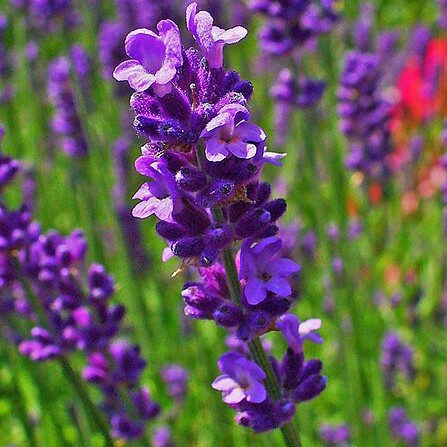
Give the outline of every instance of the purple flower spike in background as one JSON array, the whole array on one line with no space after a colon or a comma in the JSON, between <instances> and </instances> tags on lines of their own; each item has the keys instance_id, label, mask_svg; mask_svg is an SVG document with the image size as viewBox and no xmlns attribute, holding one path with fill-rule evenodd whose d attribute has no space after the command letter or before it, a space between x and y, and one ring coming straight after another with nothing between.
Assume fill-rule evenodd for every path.
<instances>
[{"instance_id":1,"label":"purple flower spike in background","mask_svg":"<svg viewBox=\"0 0 447 447\"><path fill-rule=\"evenodd\" d=\"M301 353L304 340L308 340L320 344L324 341L319 334L314 332L321 328L321 319L311 319L301 322L295 315L287 314L280 317L277 321L276 326L283 334L290 348L297 354Z\"/></svg>"},{"instance_id":2,"label":"purple flower spike in background","mask_svg":"<svg viewBox=\"0 0 447 447\"><path fill-rule=\"evenodd\" d=\"M154 431L152 438L152 443L153 447L174 447L174 445L172 439L172 435L170 430L167 426L163 426L158 428Z\"/></svg>"},{"instance_id":3,"label":"purple flower spike in background","mask_svg":"<svg viewBox=\"0 0 447 447\"><path fill-rule=\"evenodd\" d=\"M235 27L228 30L224 30L216 26L213 26L214 19L208 12L204 11L197 12L197 3L192 3L187 7L186 14L186 19L187 27L193 37L199 45L203 53L206 58L211 69L218 69L222 67L223 63L223 49L225 44L233 44L238 42L247 36L247 30L240 26Z\"/></svg>"},{"instance_id":4,"label":"purple flower spike in background","mask_svg":"<svg viewBox=\"0 0 447 447\"><path fill-rule=\"evenodd\" d=\"M386 333L382 343L381 366L387 388L391 389L394 385L398 374L403 375L407 380L411 381L415 377L414 358L414 352L412 347L402 342L398 334L390 331Z\"/></svg>"},{"instance_id":5,"label":"purple flower spike in background","mask_svg":"<svg viewBox=\"0 0 447 447\"><path fill-rule=\"evenodd\" d=\"M75 92L70 77L70 71L73 67L68 58L63 55L53 61L49 66L48 71L48 95L55 108L55 112L52 122L52 127L54 131L59 138L61 146L65 153L71 157L80 158L85 157L88 153L88 145L81 118L78 112Z\"/></svg>"},{"instance_id":6,"label":"purple flower spike in background","mask_svg":"<svg viewBox=\"0 0 447 447\"><path fill-rule=\"evenodd\" d=\"M258 304L266 299L268 292L271 292L279 296L284 297L290 296L292 290L290 285L286 278L295 273L299 272L300 268L294 261L284 258L276 259L272 259L275 254L281 249L281 240L276 237L270 237L257 242L251 239L245 240L241 248L240 263L241 261L240 278L246 280L245 291L245 296L249 304L254 305Z\"/></svg>"},{"instance_id":7,"label":"purple flower spike in background","mask_svg":"<svg viewBox=\"0 0 447 447\"><path fill-rule=\"evenodd\" d=\"M419 447L420 443L420 431L417 425L413 422L409 420L406 412L404 408L400 407L394 407L389 411L388 418L389 424L393 436L395 440L400 441L407 447Z\"/></svg>"},{"instance_id":8,"label":"purple flower spike in background","mask_svg":"<svg viewBox=\"0 0 447 447\"><path fill-rule=\"evenodd\" d=\"M230 104L222 108L217 116L210 121L199 137L206 139L206 147L205 154L208 160L216 162L221 161L227 157L230 153L239 158L246 159L252 158L256 155L257 149L256 143L261 143L265 141L266 137L265 132L255 124L246 121L249 117L249 113L247 109L241 105L237 104Z\"/></svg>"},{"instance_id":9,"label":"purple flower spike in background","mask_svg":"<svg viewBox=\"0 0 447 447\"><path fill-rule=\"evenodd\" d=\"M222 391L223 395L223 402L230 404L236 404L245 399L249 402L256 403L262 403L267 397L267 393L262 381L266 378L264 371L256 364L237 352L230 352L221 356L218 363L219 368L223 374L214 380L212 387L217 390Z\"/></svg>"},{"instance_id":10,"label":"purple flower spike in background","mask_svg":"<svg viewBox=\"0 0 447 447\"><path fill-rule=\"evenodd\" d=\"M320 436L324 443L325 447L350 447L351 436L349 428L347 425L332 426L330 425L323 425L320 430Z\"/></svg>"},{"instance_id":11,"label":"purple flower spike in background","mask_svg":"<svg viewBox=\"0 0 447 447\"><path fill-rule=\"evenodd\" d=\"M119 81L127 81L132 88L138 92L143 92L153 85L155 91L159 96L163 96L171 91L171 87L170 83L177 72L177 68L181 66L183 62L181 39L180 32L176 24L169 20L163 20L158 23L157 28L160 34L160 36L147 29L142 28L131 32L127 35L125 43L125 49L128 56L133 59L122 62L115 70L113 74L114 78Z\"/></svg>"},{"instance_id":12,"label":"purple flower spike in background","mask_svg":"<svg viewBox=\"0 0 447 447\"><path fill-rule=\"evenodd\" d=\"M188 372L181 366L176 364L172 364L167 366L163 368L162 373L162 377L164 381L167 385L169 394L177 404L181 403L185 398L187 391Z\"/></svg>"}]
</instances>

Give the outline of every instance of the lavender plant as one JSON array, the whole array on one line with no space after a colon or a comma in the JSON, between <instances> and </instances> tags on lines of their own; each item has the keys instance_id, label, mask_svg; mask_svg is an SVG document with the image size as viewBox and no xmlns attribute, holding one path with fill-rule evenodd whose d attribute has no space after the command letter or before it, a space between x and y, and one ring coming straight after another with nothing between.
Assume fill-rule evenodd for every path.
<instances>
[{"instance_id":1,"label":"lavender plant","mask_svg":"<svg viewBox=\"0 0 447 447\"><path fill-rule=\"evenodd\" d=\"M125 308L110 302L116 288L112 276L99 264L86 265L87 241L78 229L65 238L55 231L43 232L33 218L29 205L23 204L17 209L9 209L4 201L3 188L10 184L22 169L18 162L0 153L0 318L2 335L18 348L20 353L37 362L59 361L67 379L71 381L89 413L102 432L108 445L113 445L112 439L133 440L144 437L147 423L159 416L160 408L152 399L147 388L139 384L147 362L140 356L140 348L121 337ZM186 392L187 373L179 365L170 365L169 370L170 393L175 400L177 406L181 404ZM92 401L80 377L71 364L70 357L74 352L81 352L88 358L82 372L82 379L96 387L102 395L102 402L99 410ZM102 412L107 418L108 424L103 419Z\"/></svg>"},{"instance_id":2,"label":"lavender plant","mask_svg":"<svg viewBox=\"0 0 447 447\"><path fill-rule=\"evenodd\" d=\"M65 153L70 156L76 158L81 158L86 156L88 152L88 145L79 114L76 105L76 97L70 79L71 63L67 57L61 56L52 62L48 71L49 76L48 81L48 91L49 97L55 108L55 113L52 123L52 127L55 133L59 136L61 145ZM81 79L85 79L86 70L88 73L88 63L86 62L84 53L75 46L74 53L74 67Z\"/></svg>"},{"instance_id":3,"label":"lavender plant","mask_svg":"<svg viewBox=\"0 0 447 447\"><path fill-rule=\"evenodd\" d=\"M385 336L382 345L381 366L387 388L392 389L394 385L397 374L399 373L405 376L409 380L413 380L415 375L414 358L414 353L412 347L403 343L395 332L388 332Z\"/></svg>"},{"instance_id":4,"label":"lavender plant","mask_svg":"<svg viewBox=\"0 0 447 447\"><path fill-rule=\"evenodd\" d=\"M354 51L347 54L344 69L341 76L338 94L338 113L341 119L340 128L350 142L350 153L346 161L347 166L351 169L362 172L367 178L372 180L383 179L388 175L389 170L386 163L386 158L392 150L391 140L390 125L391 103L385 98L381 89L381 81L384 75L384 68L380 63L380 57L372 52Z\"/></svg>"},{"instance_id":5,"label":"lavender plant","mask_svg":"<svg viewBox=\"0 0 447 447\"><path fill-rule=\"evenodd\" d=\"M303 322L288 312L295 300L289 278L298 273L299 267L294 261L278 256L282 244L276 223L286 210L286 202L282 199L270 199L271 187L260 179L263 166L267 163L278 165L283 155L266 151L266 133L250 120L248 102L253 92L251 83L240 78L238 73L223 69L224 45L237 43L247 35L246 29L240 26L227 30L215 26L213 18L207 11L197 11L197 4L193 3L186 9L186 25L198 47L184 49L178 25L170 20L162 20L157 25L158 33L147 29L138 29L129 33L125 42L126 52L130 59L121 63L114 71L115 79L128 82L135 91L130 102L135 115L134 125L137 133L148 141L142 148L142 156L135 161L136 171L150 180L144 183L134 196L139 202L132 211L135 217L146 218L154 214L158 219L156 231L169 244L163 254L164 260L176 255L183 262L177 273L192 266L199 279L185 283L182 294L185 305L185 314L193 318L214 320L217 325L224 327L248 348L245 353L230 351L221 356L218 365L222 373L213 383L213 387L222 392L223 401L236 410L236 422L260 432L281 428L287 445L300 446L299 435L291 421L297 404L315 398L325 387L326 379L321 375L322 363L318 360L304 361L303 343L306 338L321 344L321 337L313 331L320 329L321 320L314 319ZM280 331L287 342L287 350L281 361L267 356L259 337L271 331Z\"/></svg>"},{"instance_id":6,"label":"lavender plant","mask_svg":"<svg viewBox=\"0 0 447 447\"><path fill-rule=\"evenodd\" d=\"M306 46L310 46L316 37L331 30L339 18L339 16L335 8L335 2L332 0L286 0L282 1L264 0L251 0L250 6L253 11L266 15L267 21L261 29L259 35L262 49L269 53L277 55L282 55L290 53L301 53Z\"/></svg>"}]
</instances>

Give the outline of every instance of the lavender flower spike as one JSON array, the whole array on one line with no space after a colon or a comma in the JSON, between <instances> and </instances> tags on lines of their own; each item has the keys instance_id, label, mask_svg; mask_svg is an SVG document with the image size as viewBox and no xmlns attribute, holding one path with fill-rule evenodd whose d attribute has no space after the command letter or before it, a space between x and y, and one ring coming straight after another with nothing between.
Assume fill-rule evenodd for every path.
<instances>
[{"instance_id":1,"label":"lavender flower spike","mask_svg":"<svg viewBox=\"0 0 447 447\"><path fill-rule=\"evenodd\" d=\"M244 27L238 26L225 31L217 26L213 26L214 18L206 11L201 11L197 13L197 3L191 3L186 10L186 21L188 29L200 47L208 62L210 69L220 69L223 65L223 49L225 44L231 44L236 43L245 38L248 32Z\"/></svg>"},{"instance_id":2,"label":"lavender flower spike","mask_svg":"<svg viewBox=\"0 0 447 447\"><path fill-rule=\"evenodd\" d=\"M295 315L287 314L280 317L276 322L276 326L283 334L290 348L297 354L301 353L304 340L308 339L309 340L321 344L323 340L320 334L313 332L321 328L321 319L311 319L301 322Z\"/></svg>"},{"instance_id":3,"label":"lavender flower spike","mask_svg":"<svg viewBox=\"0 0 447 447\"><path fill-rule=\"evenodd\" d=\"M319 328L319 319L301 323L284 316L285 324L291 325L288 343L300 353L289 346L282 362L267 357L259 337L275 330L276 320L288 312L296 298L288 278L301 269L297 263L280 255L281 239L275 236L278 231L277 222L287 209L285 199L271 199L272 186L260 180L263 167L268 162L278 164L282 155L266 152L266 135L262 129L251 122L248 104L254 87L236 72L223 70L223 45L241 40L247 32L239 27L226 31L213 26L213 19L208 12L198 12L194 3L187 8L186 22L198 46L182 51L183 62L170 82L171 93L160 97L154 89L133 93L130 103L135 113L134 128L147 142L135 166L138 172L150 180L134 196L142 201L134 210L134 216L145 218L154 213L158 219L155 230L168 243L165 259L171 254L183 260L180 272L186 265L199 270L195 282L186 282L182 294L186 315L193 318L213 320L217 325L227 328L245 346L241 353L232 351L223 355L218 362L222 374L211 385L222 394L223 400L236 411L236 422L257 432L263 432L284 426L283 435L288 446L297 445L299 436L290 421L294 414L296 405L314 398L325 389L326 379L321 375L322 363L315 359L306 362L300 345L304 338L321 339L311 331ZM240 252L235 258L234 253L241 242Z\"/></svg>"},{"instance_id":4,"label":"lavender flower spike","mask_svg":"<svg viewBox=\"0 0 447 447\"><path fill-rule=\"evenodd\" d=\"M246 121L249 117L249 112L245 107L239 104L229 104L221 109L218 115L207 124L200 137L207 139L205 152L207 160L216 162L221 161L227 157L230 153L239 158L246 159L252 158L256 155L257 149L256 143L261 143L265 141L266 137L265 133L261 128L254 124Z\"/></svg>"},{"instance_id":5,"label":"lavender flower spike","mask_svg":"<svg viewBox=\"0 0 447 447\"><path fill-rule=\"evenodd\" d=\"M219 368L224 374L216 378L212 384L213 388L223 392L223 401L228 404L237 404L245 399L249 402L256 403L262 403L267 397L266 390L262 382L266 377L264 371L255 363L249 360L237 352L230 352L221 356L218 362Z\"/></svg>"},{"instance_id":6,"label":"lavender flower spike","mask_svg":"<svg viewBox=\"0 0 447 447\"><path fill-rule=\"evenodd\" d=\"M183 63L181 40L179 29L175 23L170 20L163 20L158 23L157 28L160 35L155 34L154 32L144 28L138 29L131 32L127 35L125 42L125 49L126 53L131 59L123 62L115 69L113 75L116 80L121 81L127 80L131 88L138 92L142 92L152 86L158 95L162 97L171 91L171 81L176 74L177 70Z\"/></svg>"}]
</instances>

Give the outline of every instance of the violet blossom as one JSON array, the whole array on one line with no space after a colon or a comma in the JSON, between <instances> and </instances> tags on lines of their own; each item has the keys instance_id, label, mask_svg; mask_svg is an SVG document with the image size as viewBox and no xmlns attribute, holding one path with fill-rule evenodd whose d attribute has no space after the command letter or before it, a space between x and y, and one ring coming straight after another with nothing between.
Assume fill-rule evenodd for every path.
<instances>
[{"instance_id":1,"label":"violet blossom","mask_svg":"<svg viewBox=\"0 0 447 447\"><path fill-rule=\"evenodd\" d=\"M298 272L300 268L294 261L285 258L277 259L272 259L275 253L279 251L281 247L281 240L276 237L270 237L257 242L250 239L245 240L241 248L241 259L240 278L246 280L245 291L245 296L249 304L256 305L266 299L268 293L272 292L281 297L288 297L292 292L291 286L286 278L291 275Z\"/></svg>"},{"instance_id":2,"label":"violet blossom","mask_svg":"<svg viewBox=\"0 0 447 447\"><path fill-rule=\"evenodd\" d=\"M206 139L206 147L205 154L208 160L216 162L221 161L227 157L229 153L239 158L248 159L252 158L256 155L257 149L256 143L261 143L265 140L266 136L263 130L256 125L247 121L249 117L249 113L247 109L241 105L237 104L230 104L222 108L217 116L210 121L199 137Z\"/></svg>"},{"instance_id":3,"label":"violet blossom","mask_svg":"<svg viewBox=\"0 0 447 447\"><path fill-rule=\"evenodd\" d=\"M192 3L187 7L186 14L186 21L187 27L193 37L200 47L209 64L210 69L218 69L222 67L223 63L223 49L225 44L233 44L238 42L247 36L247 31L244 27L240 26L235 27L228 30L224 30L216 26L213 26L214 18L206 11L201 11L197 13L197 3Z\"/></svg>"},{"instance_id":4,"label":"violet blossom","mask_svg":"<svg viewBox=\"0 0 447 447\"><path fill-rule=\"evenodd\" d=\"M240 402L245 398L248 402L257 403L261 403L266 399L267 393L262 381L266 378L264 371L255 363L247 359L237 352L230 352L223 355L219 360L218 365L223 374L214 380L212 387L217 390L222 391L223 395L223 402L230 404L235 404Z\"/></svg>"},{"instance_id":5,"label":"violet blossom","mask_svg":"<svg viewBox=\"0 0 447 447\"><path fill-rule=\"evenodd\" d=\"M127 35L125 43L125 49L127 54L131 59L123 62L116 68L113 74L114 78L119 81L127 81L132 88L139 92L143 91L154 85L155 90L159 96L163 96L171 91L171 87L170 83L176 74L178 67L182 65L183 61L181 46L181 39L178 27L171 20L163 20L158 23L157 27L159 35L147 29L143 28L133 31Z\"/></svg>"}]
</instances>

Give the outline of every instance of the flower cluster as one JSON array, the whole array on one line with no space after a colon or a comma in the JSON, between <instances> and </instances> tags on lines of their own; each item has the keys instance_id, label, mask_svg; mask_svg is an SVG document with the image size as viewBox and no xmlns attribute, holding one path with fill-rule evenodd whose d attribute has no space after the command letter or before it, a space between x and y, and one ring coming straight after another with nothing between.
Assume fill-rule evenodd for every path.
<instances>
[{"instance_id":1,"label":"flower cluster","mask_svg":"<svg viewBox=\"0 0 447 447\"><path fill-rule=\"evenodd\" d=\"M321 427L320 432L321 439L323 440L325 447L350 447L351 437L349 427L346 425L333 426L329 425L325 425Z\"/></svg>"},{"instance_id":2,"label":"flower cluster","mask_svg":"<svg viewBox=\"0 0 447 447\"><path fill-rule=\"evenodd\" d=\"M187 389L188 373L184 368L179 365L175 364L171 364L165 366L162 371L162 379L166 384L168 388L168 394L174 401L177 405L181 404L184 400L187 393Z\"/></svg>"},{"instance_id":3,"label":"flower cluster","mask_svg":"<svg viewBox=\"0 0 447 447\"><path fill-rule=\"evenodd\" d=\"M10 5L16 9L23 12L26 19L27 26L32 29L43 31L54 30L59 28L68 29L73 29L80 25L81 21L80 17L75 8L74 1L70 0L10 0Z\"/></svg>"},{"instance_id":4,"label":"flower cluster","mask_svg":"<svg viewBox=\"0 0 447 447\"><path fill-rule=\"evenodd\" d=\"M304 361L302 346L306 337L321 343L321 338L311 332L320 327L320 320L310 320L301 324L297 318L287 313L295 299L289 278L299 272L299 266L293 261L279 255L282 244L276 223L286 210L284 199L271 199L271 186L259 179L264 163L278 164L283 155L267 152L265 132L251 121L248 103L253 91L251 83L240 78L239 73L223 70L223 52L225 44L233 44L245 37L247 31L240 26L227 30L215 26L213 17L207 11L198 11L194 2L186 9L186 25L198 48L183 48L179 27L169 19L158 22L157 32L146 29L138 29L129 33L125 41L126 52L130 59L121 63L114 71L115 79L127 82L136 91L129 100L135 115L134 125L137 133L148 141L142 148L142 155L135 162L136 171L149 179L133 196L140 201L133 210L134 217L146 218L154 214L158 219L155 231L169 243L163 259L176 256L182 259L182 268L197 266L199 279L187 282L182 291L186 315L199 319L211 319L234 334L241 343L257 344L257 337L273 330L283 331L289 347L281 364L272 358L270 365L278 385L278 396L269 396L264 385L265 371L247 353L230 352L221 357L219 365L224 375L215 380L213 387L223 392L224 401L237 410L237 422L260 432L278 427L291 418L297 403L314 398L325 388L325 379L321 375L322 363L317 360ZM241 247L235 261L232 247L240 241Z\"/></svg>"},{"instance_id":5,"label":"flower cluster","mask_svg":"<svg viewBox=\"0 0 447 447\"><path fill-rule=\"evenodd\" d=\"M384 73L379 56L368 52L353 51L347 54L343 72L341 76L338 94L338 112L341 119L341 130L348 139L350 146L350 154L347 160L347 165L350 169L357 170L363 173L369 178L379 180L387 177L388 170L386 159L392 149L392 145L390 129L391 103L385 98L381 89L381 83Z\"/></svg>"},{"instance_id":6,"label":"flower cluster","mask_svg":"<svg viewBox=\"0 0 447 447\"><path fill-rule=\"evenodd\" d=\"M275 82L270 89L270 95L275 103L275 121L277 136L277 144L282 146L285 142L285 138L288 133L290 120L292 112L296 107L302 109L312 107L320 101L325 89L325 82L308 78L302 76L297 80L290 69L285 68L280 71Z\"/></svg>"},{"instance_id":7,"label":"flower cluster","mask_svg":"<svg viewBox=\"0 0 447 447\"><path fill-rule=\"evenodd\" d=\"M67 57L61 56L51 63L48 70L48 95L55 109L55 114L52 121L52 127L55 133L59 136L61 147L67 155L78 158L87 155L88 151L88 146L76 105L76 94L70 81L71 75L71 67L72 65ZM79 51L75 49L78 53L73 65L81 74L84 73L85 64L84 53L80 58ZM82 61L82 64L77 63Z\"/></svg>"},{"instance_id":8,"label":"flower cluster","mask_svg":"<svg viewBox=\"0 0 447 447\"><path fill-rule=\"evenodd\" d=\"M153 435L152 438L152 443L153 447L173 447L174 445L172 439L172 437L171 432L167 426L161 426L155 430Z\"/></svg>"},{"instance_id":9,"label":"flower cluster","mask_svg":"<svg viewBox=\"0 0 447 447\"><path fill-rule=\"evenodd\" d=\"M223 401L237 411L236 421L241 425L249 427L258 432L263 432L279 427L293 417L296 404L310 400L322 392L326 385L326 379L321 375L322 365L321 361L314 359L304 362L303 343L306 339L319 343L323 342L321 336L312 332L320 327L321 321L317 319L309 320L301 323L295 315L287 314L280 317L276 323L276 329L281 331L288 344L288 348L281 362L271 357L271 361L276 379L280 387L279 397L275 399L268 395L264 382L266 374L259 366L245 355L236 351L231 351L221 356L218 365L223 374L216 378L212 385L214 389L222 391Z\"/></svg>"},{"instance_id":10,"label":"flower cluster","mask_svg":"<svg viewBox=\"0 0 447 447\"><path fill-rule=\"evenodd\" d=\"M433 38L431 30L423 26L418 26L413 31L409 51L403 67L399 73L396 84L399 99L393 109L391 126L393 139L395 147L392 158L392 166L394 171L401 172L405 169L405 192L402 199L402 208L408 214L415 212L421 199L429 199L442 189L447 177L446 168L441 159L443 146L442 137L432 140L425 137L431 128L439 135L438 130L439 123L447 116L447 109L443 100L445 88L446 71L445 62L447 55L447 38Z\"/></svg>"},{"instance_id":11,"label":"flower cluster","mask_svg":"<svg viewBox=\"0 0 447 447\"><path fill-rule=\"evenodd\" d=\"M252 10L263 14L268 18L268 22L262 27L259 36L263 50L276 55L280 55L301 50L307 45L320 35L329 32L338 20L339 16L335 8L335 0L289 0L279 1L267 0L251 0L250 5Z\"/></svg>"},{"instance_id":12,"label":"flower cluster","mask_svg":"<svg viewBox=\"0 0 447 447\"><path fill-rule=\"evenodd\" d=\"M390 410L388 416L389 424L393 437L395 440L403 442L406 447L418 447L420 444L420 432L418 426L413 422L408 419L405 409L401 407L395 407Z\"/></svg>"},{"instance_id":13,"label":"flower cluster","mask_svg":"<svg viewBox=\"0 0 447 447\"><path fill-rule=\"evenodd\" d=\"M106 344L103 349L96 349L89 354L87 365L83 371L83 377L85 381L95 384L101 389L103 396L102 408L107 415L110 422L112 436L117 439L134 440L144 435L146 423L158 416L160 409L158 405L152 401L147 388L142 388L137 384L147 363L140 357L140 350L138 346L130 345L126 340L115 340Z\"/></svg>"},{"instance_id":14,"label":"flower cluster","mask_svg":"<svg viewBox=\"0 0 447 447\"><path fill-rule=\"evenodd\" d=\"M123 306L110 304L115 288L113 279L101 265L93 264L87 268L85 264L87 243L81 231L75 231L65 237L54 231L42 233L38 224L32 220L32 213L25 204L15 210L10 210L0 196L0 317L2 334L19 347L19 352L34 361L48 361L54 359L66 359L71 352L82 351L88 358L88 363L83 372L84 379L98 386L104 397L102 407L109 419L112 436L117 438L134 439L143 436L146 422L158 415L159 407L151 399L148 390L138 384L146 362L139 356L139 348L117 338L121 329L125 310ZM0 191L15 178L20 167L17 162L4 155L0 155ZM26 327L30 328L28 335L22 330ZM18 325L18 320L23 320L23 324Z\"/></svg>"},{"instance_id":15,"label":"flower cluster","mask_svg":"<svg viewBox=\"0 0 447 447\"><path fill-rule=\"evenodd\" d=\"M171 0L152 2L145 0L116 0L116 19L103 22L100 29L98 41L99 58L103 68L103 75L105 79L110 79L112 73L117 64L124 59L126 55L122 46L122 41L126 35L127 30L135 28L142 28L152 23L156 23L162 19L168 17L179 19L178 11L181 11L185 3L183 0ZM200 3L206 6L215 16L223 18L228 13L242 23L246 21L247 8L242 0L234 0L224 5L220 0L205 0ZM128 94L128 90L122 89L123 93Z\"/></svg>"},{"instance_id":16,"label":"flower cluster","mask_svg":"<svg viewBox=\"0 0 447 447\"><path fill-rule=\"evenodd\" d=\"M433 39L430 31L424 27L416 29L413 34L413 44L410 49L411 53L397 81L400 99L394 111L393 118L393 126L394 132L401 131L411 135L411 130L438 117L447 115L447 109L442 100L442 93L445 88L445 61L447 53L447 41L445 37Z\"/></svg>"},{"instance_id":17,"label":"flower cluster","mask_svg":"<svg viewBox=\"0 0 447 447\"><path fill-rule=\"evenodd\" d=\"M282 199L270 200L270 186L258 181L260 171L265 161L277 162L281 155L266 152L264 131L250 121L247 101L252 92L251 83L240 79L236 72L225 72L220 68L211 69L201 61L198 52L192 49L185 51L181 47L179 30L173 22L167 20L159 23L160 35L144 30L138 30L129 34L126 40L126 49L131 59L120 64L115 71L115 78L128 81L137 91L132 97L131 105L136 115L134 123L137 133L151 141L142 148L142 155L135 163L137 171L154 181L143 184L134 197L142 201L133 209L134 217L145 218L154 214L160 219L155 229L167 241L173 254L201 266L209 266L216 260L222 250L235 239L273 235L276 231L275 221L284 213L286 206ZM208 39L196 32L196 38L200 45L207 47L205 53L216 67L222 63L224 42L240 40L246 33L241 27L224 32L213 41L210 25ZM196 14L192 7L188 9L190 29L194 31L202 13ZM223 206L225 214L220 221L212 216L208 210Z\"/></svg>"},{"instance_id":18,"label":"flower cluster","mask_svg":"<svg viewBox=\"0 0 447 447\"><path fill-rule=\"evenodd\" d=\"M397 334L393 332L388 332L385 336L382 344L381 365L384 376L385 383L388 388L392 388L394 385L396 374L400 373L405 376L408 380L412 380L415 374L414 363L414 354L412 348L402 342Z\"/></svg>"},{"instance_id":19,"label":"flower cluster","mask_svg":"<svg viewBox=\"0 0 447 447\"><path fill-rule=\"evenodd\" d=\"M284 68L277 74L276 79L270 90L270 95L275 105L276 142L280 147L286 143L291 115L294 110L312 107L318 103L325 91L325 82L298 75L296 68L304 52L313 48L319 36L330 31L338 20L339 16L335 9L333 0L294 0L290 1L252 0L249 4L252 11L263 14L268 19L259 32L259 40L264 58L286 56L283 62L291 60L295 62L294 72L288 68Z\"/></svg>"}]
</instances>

